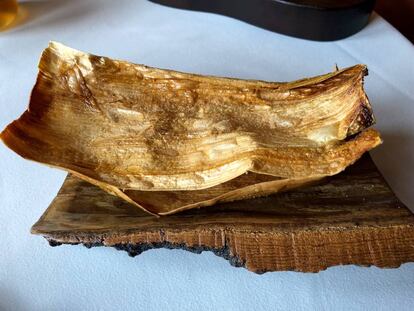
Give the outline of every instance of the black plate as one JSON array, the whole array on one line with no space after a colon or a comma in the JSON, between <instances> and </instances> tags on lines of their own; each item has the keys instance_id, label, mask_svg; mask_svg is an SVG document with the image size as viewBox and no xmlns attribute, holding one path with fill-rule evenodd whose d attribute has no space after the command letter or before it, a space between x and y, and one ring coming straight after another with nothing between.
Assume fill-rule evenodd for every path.
<instances>
[{"instance_id":1,"label":"black plate","mask_svg":"<svg viewBox=\"0 0 414 311\"><path fill-rule=\"evenodd\" d=\"M322 41L329 41L341 39L349 36L359 31L368 23L369 17L375 5L375 0L149 0L153 2L178 8L215 13L229 16L266 29L291 36L313 40Z\"/></svg>"}]
</instances>

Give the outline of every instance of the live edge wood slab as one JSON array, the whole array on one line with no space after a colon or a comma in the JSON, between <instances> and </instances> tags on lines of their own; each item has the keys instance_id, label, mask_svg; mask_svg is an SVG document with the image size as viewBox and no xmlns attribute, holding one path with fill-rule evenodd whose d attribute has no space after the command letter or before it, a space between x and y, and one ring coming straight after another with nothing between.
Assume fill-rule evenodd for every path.
<instances>
[{"instance_id":1,"label":"live edge wood slab","mask_svg":"<svg viewBox=\"0 0 414 311\"><path fill-rule=\"evenodd\" d=\"M210 251L228 260L233 266L242 267L257 273L272 271L291 270L305 272L317 272L331 266L351 264L364 266L397 267L403 263L414 261L414 216L395 196L368 155L366 155L344 172L317 185L265 197L223 204L158 218L146 214L119 198L108 194L93 185L69 175L53 202L32 229L32 233L44 236L52 246L64 244L83 244L88 247L95 246L110 246L126 251L132 256L138 255L144 251L155 248L176 248L198 253Z\"/></svg>"}]
</instances>

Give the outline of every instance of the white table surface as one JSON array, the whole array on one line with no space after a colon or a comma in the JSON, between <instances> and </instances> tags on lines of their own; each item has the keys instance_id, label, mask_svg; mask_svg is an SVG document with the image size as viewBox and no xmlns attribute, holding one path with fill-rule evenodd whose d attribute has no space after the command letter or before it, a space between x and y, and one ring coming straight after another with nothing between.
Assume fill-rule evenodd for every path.
<instances>
[{"instance_id":1,"label":"white table surface","mask_svg":"<svg viewBox=\"0 0 414 311\"><path fill-rule=\"evenodd\" d=\"M374 15L368 27L352 37L334 43L320 43L296 39L266 31L229 18L210 14L183 11L160 6L146 1L57 1L25 2L21 6L30 13L20 25L0 34L0 129L4 127L25 110L36 75L39 55L51 39L76 48L98 54L159 67L204 74L277 81L286 81L331 71L336 63L340 68L362 62L367 64L370 72L365 85L377 117L377 127L383 134L384 144L372 153L375 161L398 196L409 206L414 207L414 50L413 45L379 16ZM0 310L279 310L414 310L414 263L405 264L397 269L384 269L349 266L334 267L317 274L278 272L256 275L244 269L230 267L227 261L208 252L198 255L178 250L152 250L132 259L126 253L103 247L88 250L81 246L62 246L52 249L43 238L29 234L30 226L38 219L57 192L66 174L62 171L24 160L0 144Z\"/></svg>"}]
</instances>

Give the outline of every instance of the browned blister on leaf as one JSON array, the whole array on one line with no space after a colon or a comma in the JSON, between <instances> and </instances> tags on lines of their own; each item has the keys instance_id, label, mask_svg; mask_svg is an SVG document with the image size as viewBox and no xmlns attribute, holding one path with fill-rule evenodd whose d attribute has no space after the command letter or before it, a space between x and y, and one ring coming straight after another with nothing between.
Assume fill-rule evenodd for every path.
<instances>
[{"instance_id":1,"label":"browned blister on leaf","mask_svg":"<svg viewBox=\"0 0 414 311\"><path fill-rule=\"evenodd\" d=\"M366 152L382 142L377 131L367 128L374 123L371 106L363 89L363 78L367 71L365 65L358 65L321 76L288 83L281 83L223 78L197 75L153 68L84 53L52 42L41 56L38 76L27 111L1 133L2 140L12 149L25 158L64 169L154 214L169 214L186 209L210 205L220 202L268 194L303 185L340 172Z\"/></svg>"}]
</instances>

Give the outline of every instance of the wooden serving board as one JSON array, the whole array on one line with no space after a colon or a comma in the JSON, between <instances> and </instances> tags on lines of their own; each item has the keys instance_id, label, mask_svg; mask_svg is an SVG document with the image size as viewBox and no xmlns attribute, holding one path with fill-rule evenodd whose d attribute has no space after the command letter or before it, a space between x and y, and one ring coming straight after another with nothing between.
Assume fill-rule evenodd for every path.
<instances>
[{"instance_id":1,"label":"wooden serving board","mask_svg":"<svg viewBox=\"0 0 414 311\"><path fill-rule=\"evenodd\" d=\"M368 155L366 155L344 172L317 185L271 196L218 205L158 218L148 215L117 197L109 195L93 185L69 175L53 202L32 229L32 233L43 235L52 246L63 244L83 244L87 246L110 246L126 251L132 256L138 255L144 251L155 248L178 248L198 253L210 251L230 261L233 266L244 267L257 273L269 271L288 270L307 272L315 272L337 265L353 264L365 266L396 267L403 263L414 261L414 216L395 196Z\"/></svg>"}]
</instances>

